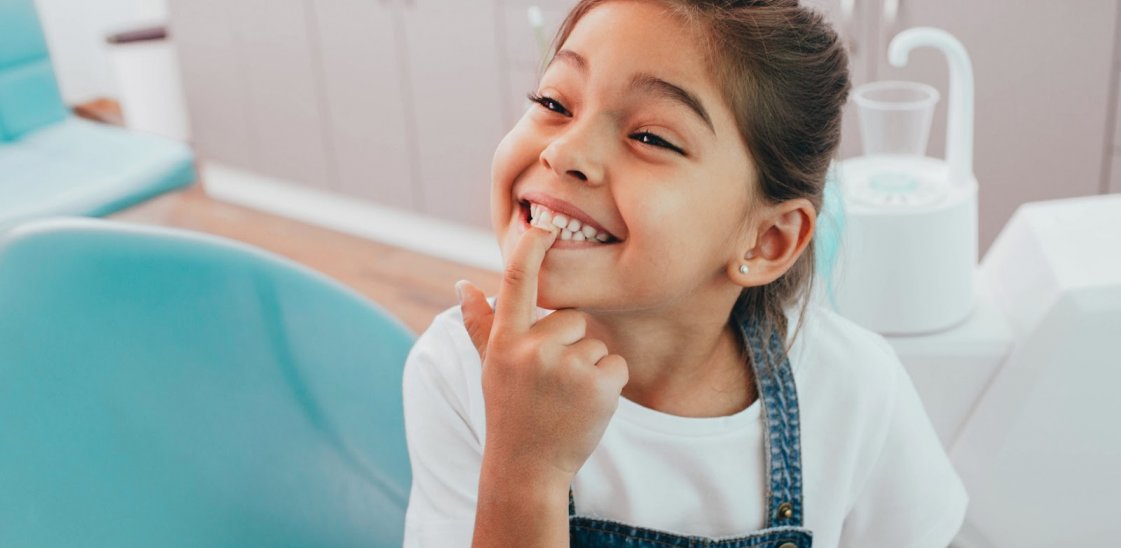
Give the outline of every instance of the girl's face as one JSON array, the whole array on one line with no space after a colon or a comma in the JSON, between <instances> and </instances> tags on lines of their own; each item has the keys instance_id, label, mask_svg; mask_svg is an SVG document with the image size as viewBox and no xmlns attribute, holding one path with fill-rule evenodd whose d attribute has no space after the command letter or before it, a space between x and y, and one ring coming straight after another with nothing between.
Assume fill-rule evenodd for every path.
<instances>
[{"instance_id":1,"label":"girl's face","mask_svg":"<svg viewBox=\"0 0 1121 548\"><path fill-rule=\"evenodd\" d=\"M559 238L544 258L539 279L539 306L550 309L627 310L652 309L702 296L705 291L731 288L732 282L725 273L729 261L740 261L746 248L739 230L755 183L752 165L733 118L708 70L698 32L651 1L617 0L594 8L579 21L545 72L528 111L498 146L492 168L492 219L504 256L508 257L532 217L542 213L536 204L581 223L571 241Z\"/></svg>"}]
</instances>

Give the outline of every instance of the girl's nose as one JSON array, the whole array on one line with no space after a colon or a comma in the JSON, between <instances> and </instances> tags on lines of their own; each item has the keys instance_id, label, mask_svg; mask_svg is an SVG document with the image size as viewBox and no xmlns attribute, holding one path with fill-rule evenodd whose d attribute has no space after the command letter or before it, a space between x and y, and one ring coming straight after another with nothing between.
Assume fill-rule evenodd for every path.
<instances>
[{"instance_id":1,"label":"girl's nose","mask_svg":"<svg viewBox=\"0 0 1121 548\"><path fill-rule=\"evenodd\" d=\"M588 132L582 132L576 128L572 128L568 132L553 139L540 155L540 161L548 169L552 170L564 179L571 178L589 184L597 185L602 183L604 170L601 156L605 149L605 144L596 144Z\"/></svg>"}]
</instances>

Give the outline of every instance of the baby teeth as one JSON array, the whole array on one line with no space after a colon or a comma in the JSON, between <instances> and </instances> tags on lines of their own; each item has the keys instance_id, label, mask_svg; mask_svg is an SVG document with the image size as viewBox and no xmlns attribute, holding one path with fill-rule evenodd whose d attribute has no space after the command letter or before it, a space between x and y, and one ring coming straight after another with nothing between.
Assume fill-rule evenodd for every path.
<instances>
[{"instance_id":1,"label":"baby teeth","mask_svg":"<svg viewBox=\"0 0 1121 548\"><path fill-rule=\"evenodd\" d=\"M586 241L605 243L611 239L609 234L598 231L595 227L584 225L581 221L553 211L539 204L531 203L530 208L531 215L530 224L548 230L559 231L561 240Z\"/></svg>"},{"instance_id":2,"label":"baby teeth","mask_svg":"<svg viewBox=\"0 0 1121 548\"><path fill-rule=\"evenodd\" d=\"M531 204L530 211L531 211L530 224L547 230L554 231L555 229L551 224L550 212L544 208L536 204Z\"/></svg>"}]
</instances>

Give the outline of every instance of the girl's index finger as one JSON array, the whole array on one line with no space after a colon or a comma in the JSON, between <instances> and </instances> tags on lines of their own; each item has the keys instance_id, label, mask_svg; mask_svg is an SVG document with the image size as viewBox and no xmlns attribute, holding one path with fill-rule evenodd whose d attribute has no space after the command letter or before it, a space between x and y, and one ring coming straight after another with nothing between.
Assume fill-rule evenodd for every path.
<instances>
[{"instance_id":1,"label":"girl's index finger","mask_svg":"<svg viewBox=\"0 0 1121 548\"><path fill-rule=\"evenodd\" d=\"M547 252L557 237L557 232L530 226L518 241L506 266L496 301L494 323L501 326L503 330L528 330L536 320L536 311L538 292L538 278L541 265Z\"/></svg>"}]
</instances>

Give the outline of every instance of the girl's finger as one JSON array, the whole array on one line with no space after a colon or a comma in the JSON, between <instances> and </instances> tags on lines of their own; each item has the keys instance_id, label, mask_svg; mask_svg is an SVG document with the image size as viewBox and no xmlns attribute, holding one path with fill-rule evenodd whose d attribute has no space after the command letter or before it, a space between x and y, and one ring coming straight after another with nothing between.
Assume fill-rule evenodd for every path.
<instances>
[{"instance_id":1,"label":"girl's finger","mask_svg":"<svg viewBox=\"0 0 1121 548\"><path fill-rule=\"evenodd\" d=\"M620 393L629 380L629 371L625 359L621 356L617 354L608 354L599 360L596 365L605 377L609 380L612 390Z\"/></svg>"},{"instance_id":2,"label":"girl's finger","mask_svg":"<svg viewBox=\"0 0 1121 548\"><path fill-rule=\"evenodd\" d=\"M481 358L485 358L487 345L494 320L494 312L482 291L471 283L465 280L461 280L455 284L457 296L460 301L464 325L475 347Z\"/></svg>"},{"instance_id":3,"label":"girl's finger","mask_svg":"<svg viewBox=\"0 0 1121 548\"><path fill-rule=\"evenodd\" d=\"M586 336L587 321L584 313L570 309L563 309L555 311L539 320L534 326L534 332L562 345L570 345L581 340Z\"/></svg>"},{"instance_id":4,"label":"girl's finger","mask_svg":"<svg viewBox=\"0 0 1121 548\"><path fill-rule=\"evenodd\" d=\"M541 228L530 226L520 238L506 266L498 295L495 311L495 322L501 326L502 332L527 332L536 320L536 309L538 294L538 279L540 268L546 253L556 239L556 233Z\"/></svg>"},{"instance_id":5,"label":"girl's finger","mask_svg":"<svg viewBox=\"0 0 1121 548\"><path fill-rule=\"evenodd\" d=\"M583 362L590 364L596 364L603 358L609 354L606 344L602 340L586 338L568 346L567 351L575 354L579 356Z\"/></svg>"}]
</instances>

